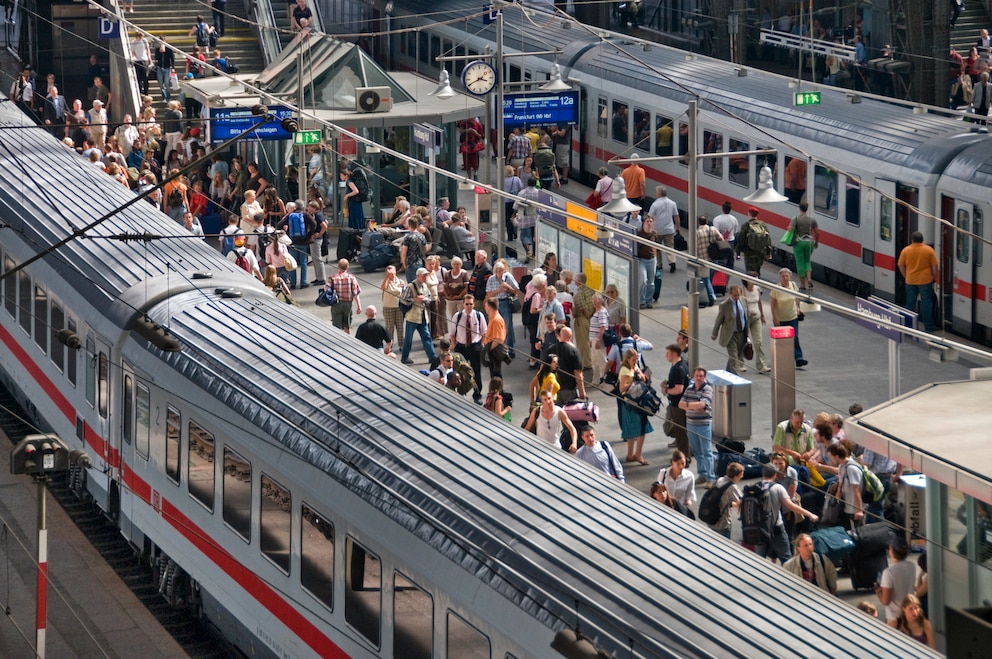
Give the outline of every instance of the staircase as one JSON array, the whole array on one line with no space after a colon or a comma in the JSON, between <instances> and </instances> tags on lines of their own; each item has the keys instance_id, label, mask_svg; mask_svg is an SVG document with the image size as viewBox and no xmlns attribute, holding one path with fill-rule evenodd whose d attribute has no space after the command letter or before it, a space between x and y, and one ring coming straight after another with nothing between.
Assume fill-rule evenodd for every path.
<instances>
[{"instance_id":1,"label":"staircase","mask_svg":"<svg viewBox=\"0 0 992 659\"><path fill-rule=\"evenodd\" d=\"M986 8L981 0L967 0L965 11L962 11L950 33L950 45L966 58L971 47L975 46L981 29L985 28L992 29L992 20Z\"/></svg>"},{"instance_id":2,"label":"staircase","mask_svg":"<svg viewBox=\"0 0 992 659\"><path fill-rule=\"evenodd\" d=\"M142 0L135 4L135 12L126 14L128 18L154 37L165 36L169 44L190 54L196 44L195 37L188 34L198 15L203 16L205 24L212 25L212 15L208 6L197 3L172 0ZM248 21L245 2L241 0L230 0L226 3L225 34L219 39L217 47L228 60L239 67L239 73L259 73L265 68L265 62L256 35ZM152 77L149 81L150 95L154 98L157 116L162 117L166 109L157 80ZM185 62L177 54L175 66L178 75L182 77L185 72ZM280 3L276 6L283 10L283 20L285 20L285 3ZM152 49L156 47L155 39L150 39ZM207 54L207 61L212 60L212 55Z\"/></svg>"}]
</instances>

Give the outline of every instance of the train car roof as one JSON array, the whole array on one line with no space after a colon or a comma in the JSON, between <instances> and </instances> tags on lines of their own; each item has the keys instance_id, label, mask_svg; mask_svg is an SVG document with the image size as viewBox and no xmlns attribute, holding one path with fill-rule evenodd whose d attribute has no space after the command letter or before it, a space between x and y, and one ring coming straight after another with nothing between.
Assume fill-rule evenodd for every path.
<instances>
[{"instance_id":1,"label":"train car roof","mask_svg":"<svg viewBox=\"0 0 992 659\"><path fill-rule=\"evenodd\" d=\"M132 291L131 305L141 306L141 298L151 299L185 279L192 286L191 274L210 270L214 276L211 287L224 280L251 280L235 264L219 258L217 250L205 241L191 238L188 230L143 200L119 212L114 211L135 198L136 194L28 120L13 103L1 103L0 108L0 177L6 184L0 188L0 212L7 226L3 230L20 232L27 243L37 245L39 251L70 236L106 213L111 215L106 221L43 258L64 279L73 282L80 295L94 307L116 309L116 323L125 324L133 311L128 305L113 306L127 291ZM161 240L127 242L109 238L123 234L137 235L145 232L165 238ZM134 295L134 289L139 283L143 288ZM33 254L19 254L21 261Z\"/></svg>"},{"instance_id":2,"label":"train car roof","mask_svg":"<svg viewBox=\"0 0 992 659\"><path fill-rule=\"evenodd\" d=\"M913 105L893 99L879 100L845 89L805 82L803 89L821 91L822 104L798 108L793 105L794 88L789 86L790 78L748 67L746 76L737 76L738 64L698 55L688 60L686 51L654 43L648 52L641 47L643 41L595 28L605 41L578 26L565 27L565 20L551 17L538 2L532 12L504 11L504 49L530 53L556 47L564 50L559 59L564 75L587 84L591 75L616 84L618 89L633 89L687 103L693 95L701 98L700 111L715 113L713 102L760 128L812 142L877 161L926 173L939 172L955 152L974 142L987 142L989 138L968 132L971 126L951 117L929 112L914 112ZM437 8L426 0L403 0L398 10L411 14L422 13L437 21L480 13L480 4L471 0L454 0L445 4L443 15L431 14ZM481 44L495 41L495 26L484 24L481 15L464 22L452 22L440 30L469 30L468 41L482 51ZM757 143L762 141L758 131L746 135ZM644 108L654 111L658 106L645 102ZM848 100L855 95L861 100L857 104ZM602 91L590 88L590 94Z\"/></svg>"},{"instance_id":3,"label":"train car roof","mask_svg":"<svg viewBox=\"0 0 992 659\"><path fill-rule=\"evenodd\" d=\"M628 638L633 639L637 653L648 656L749 657L818 656L829 646L831 656L907 656L925 654L918 645L709 531L543 443L350 337L268 296L208 302L198 293L186 292L152 312L154 320L168 325L186 346L182 352L159 355L164 361L265 434L258 441L274 441L362 496L371 505L555 630L574 620L573 599L578 594L584 627L602 647L619 654L628 651ZM596 603L610 601L610 610Z\"/></svg>"},{"instance_id":4,"label":"train car roof","mask_svg":"<svg viewBox=\"0 0 992 659\"><path fill-rule=\"evenodd\" d=\"M972 146L959 152L946 166L943 178L972 186L979 186L972 192L973 196L983 190L987 196L988 189L992 188L992 153L986 143Z\"/></svg>"}]
</instances>

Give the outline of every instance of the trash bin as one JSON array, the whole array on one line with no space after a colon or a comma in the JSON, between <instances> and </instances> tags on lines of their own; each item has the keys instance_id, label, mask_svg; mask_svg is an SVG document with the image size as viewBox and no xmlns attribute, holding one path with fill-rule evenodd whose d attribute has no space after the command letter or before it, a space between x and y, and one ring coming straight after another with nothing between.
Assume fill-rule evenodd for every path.
<instances>
[{"instance_id":1,"label":"trash bin","mask_svg":"<svg viewBox=\"0 0 992 659\"><path fill-rule=\"evenodd\" d=\"M751 437L751 382L729 371L721 370L712 370L707 372L707 382L714 388L713 413L713 426L712 433L714 442L723 439L746 440Z\"/></svg>"}]
</instances>

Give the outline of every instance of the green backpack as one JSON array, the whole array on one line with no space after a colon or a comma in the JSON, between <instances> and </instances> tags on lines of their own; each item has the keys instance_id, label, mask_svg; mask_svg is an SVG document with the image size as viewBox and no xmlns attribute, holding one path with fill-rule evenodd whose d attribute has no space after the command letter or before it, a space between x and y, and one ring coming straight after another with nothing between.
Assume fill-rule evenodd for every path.
<instances>
[{"instance_id":1,"label":"green backpack","mask_svg":"<svg viewBox=\"0 0 992 659\"><path fill-rule=\"evenodd\" d=\"M862 499L867 502L874 503L881 501L884 495L884 487L879 477L864 465L860 465L862 470L863 477L862 490Z\"/></svg>"}]
</instances>

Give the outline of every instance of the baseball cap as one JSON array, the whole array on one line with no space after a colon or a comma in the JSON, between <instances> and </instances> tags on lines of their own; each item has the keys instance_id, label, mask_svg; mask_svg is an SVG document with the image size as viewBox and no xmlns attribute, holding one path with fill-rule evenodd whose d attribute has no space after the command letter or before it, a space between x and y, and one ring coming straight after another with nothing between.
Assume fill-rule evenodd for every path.
<instances>
[{"instance_id":1,"label":"baseball cap","mask_svg":"<svg viewBox=\"0 0 992 659\"><path fill-rule=\"evenodd\" d=\"M429 273L427 269L422 267L416 271L416 275L419 276L424 275L428 275Z\"/></svg>"},{"instance_id":2,"label":"baseball cap","mask_svg":"<svg viewBox=\"0 0 992 659\"><path fill-rule=\"evenodd\" d=\"M759 213L759 209L753 206L748 208L748 213L752 213L756 215Z\"/></svg>"}]
</instances>

